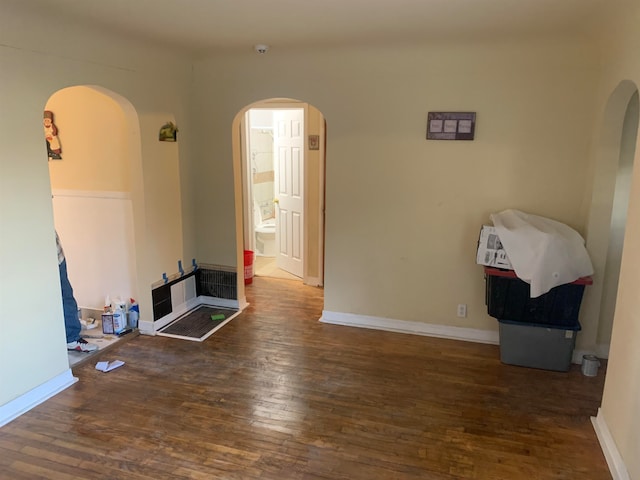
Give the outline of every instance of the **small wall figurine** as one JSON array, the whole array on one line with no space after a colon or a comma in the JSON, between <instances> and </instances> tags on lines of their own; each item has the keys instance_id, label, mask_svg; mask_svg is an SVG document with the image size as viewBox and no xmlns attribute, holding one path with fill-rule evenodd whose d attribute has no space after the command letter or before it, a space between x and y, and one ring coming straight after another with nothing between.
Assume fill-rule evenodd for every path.
<instances>
[{"instance_id":1,"label":"small wall figurine","mask_svg":"<svg viewBox=\"0 0 640 480\"><path fill-rule=\"evenodd\" d=\"M177 136L178 128L173 122L169 122L162 126L159 132L159 141L173 142L177 142Z\"/></svg>"},{"instance_id":2,"label":"small wall figurine","mask_svg":"<svg viewBox=\"0 0 640 480\"><path fill-rule=\"evenodd\" d=\"M58 137L58 130L53 120L53 112L45 110L43 120L44 131L48 155L49 160L58 160L62 159L61 154L61 148Z\"/></svg>"}]
</instances>

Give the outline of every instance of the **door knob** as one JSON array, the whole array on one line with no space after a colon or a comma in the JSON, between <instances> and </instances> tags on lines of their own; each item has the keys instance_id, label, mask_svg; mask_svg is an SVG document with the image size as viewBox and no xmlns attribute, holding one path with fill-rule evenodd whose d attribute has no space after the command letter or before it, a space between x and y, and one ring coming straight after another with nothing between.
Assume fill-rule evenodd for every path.
<instances>
[{"instance_id":1,"label":"door knob","mask_svg":"<svg viewBox=\"0 0 640 480\"><path fill-rule=\"evenodd\" d=\"M279 204L279 199L277 198L276 197L273 201L274 204Z\"/></svg>"}]
</instances>

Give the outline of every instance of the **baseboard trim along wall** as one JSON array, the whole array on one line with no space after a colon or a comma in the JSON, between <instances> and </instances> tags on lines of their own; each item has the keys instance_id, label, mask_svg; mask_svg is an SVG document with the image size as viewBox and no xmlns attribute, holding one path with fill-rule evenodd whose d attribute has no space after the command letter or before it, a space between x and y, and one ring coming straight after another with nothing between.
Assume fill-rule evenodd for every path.
<instances>
[{"instance_id":1,"label":"baseboard trim along wall","mask_svg":"<svg viewBox=\"0 0 640 480\"><path fill-rule=\"evenodd\" d=\"M458 327L429 324L425 323L354 314L328 311L324 310L320 321L324 323L373 329L435 337L489 344L499 344L499 336L498 331L492 331Z\"/></svg>"},{"instance_id":2,"label":"baseboard trim along wall","mask_svg":"<svg viewBox=\"0 0 640 480\"><path fill-rule=\"evenodd\" d=\"M198 305L205 305L219 307L224 308L237 309L241 310L245 307L240 308L240 303L238 300L230 299L226 299L214 297L210 297L201 295L197 298L198 302Z\"/></svg>"},{"instance_id":3,"label":"baseboard trim along wall","mask_svg":"<svg viewBox=\"0 0 640 480\"><path fill-rule=\"evenodd\" d=\"M431 324L355 314L329 311L324 310L320 321L324 323L373 329L402 333L412 334L480 343L499 345L499 331L493 331ZM597 353L591 350L581 350L575 349L572 354L572 363L580 365L583 359L583 355L592 355ZM604 356L596 355L600 358Z\"/></svg>"},{"instance_id":4,"label":"baseboard trim along wall","mask_svg":"<svg viewBox=\"0 0 640 480\"><path fill-rule=\"evenodd\" d=\"M25 413L77 382L79 378L73 377L71 369L69 369L50 380L2 406L0 406L0 428L21 415Z\"/></svg>"},{"instance_id":5,"label":"baseboard trim along wall","mask_svg":"<svg viewBox=\"0 0 640 480\"><path fill-rule=\"evenodd\" d=\"M599 407L597 417L591 417L593 426L610 471L614 480L630 480L630 476L623 460L612 437L607 424Z\"/></svg>"},{"instance_id":6,"label":"baseboard trim along wall","mask_svg":"<svg viewBox=\"0 0 640 480\"><path fill-rule=\"evenodd\" d=\"M319 277L305 277L304 279L304 283L305 285L314 286L316 287L323 286L322 279Z\"/></svg>"},{"instance_id":7,"label":"baseboard trim along wall","mask_svg":"<svg viewBox=\"0 0 640 480\"><path fill-rule=\"evenodd\" d=\"M575 350L572 353L572 363L575 364L581 365L583 361L583 356L586 355L595 355L599 358L604 358L599 355L598 355L592 350L573 349Z\"/></svg>"}]
</instances>

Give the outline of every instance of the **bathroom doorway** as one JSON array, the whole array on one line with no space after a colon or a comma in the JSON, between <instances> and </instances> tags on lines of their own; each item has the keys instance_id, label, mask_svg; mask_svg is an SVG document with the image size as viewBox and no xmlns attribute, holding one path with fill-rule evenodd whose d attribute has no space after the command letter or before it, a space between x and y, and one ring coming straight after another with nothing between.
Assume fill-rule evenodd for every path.
<instances>
[{"instance_id":1,"label":"bathroom doorway","mask_svg":"<svg viewBox=\"0 0 640 480\"><path fill-rule=\"evenodd\" d=\"M292 279L301 279L303 275L304 239L303 225L304 221L304 108L278 109L252 108L246 112L247 138L246 170L249 174L247 185L247 203L249 220L253 220L253 233L249 239L251 247L255 254L255 267L256 275L281 276Z\"/></svg>"},{"instance_id":2,"label":"bathroom doorway","mask_svg":"<svg viewBox=\"0 0 640 480\"><path fill-rule=\"evenodd\" d=\"M324 118L318 110L306 103L280 100L253 104L241 113L241 148L243 179L243 202L244 248L255 252L254 275L301 280L310 285L321 286L323 282L324 206Z\"/></svg>"}]
</instances>

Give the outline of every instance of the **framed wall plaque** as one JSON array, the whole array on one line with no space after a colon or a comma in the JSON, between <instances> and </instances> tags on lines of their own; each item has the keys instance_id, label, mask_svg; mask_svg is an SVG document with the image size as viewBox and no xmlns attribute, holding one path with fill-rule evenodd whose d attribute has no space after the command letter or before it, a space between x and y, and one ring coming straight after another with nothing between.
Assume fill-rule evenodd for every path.
<instances>
[{"instance_id":1,"label":"framed wall plaque","mask_svg":"<svg viewBox=\"0 0 640 480\"><path fill-rule=\"evenodd\" d=\"M474 140L476 112L428 112L427 133L426 138L429 140Z\"/></svg>"},{"instance_id":2,"label":"framed wall plaque","mask_svg":"<svg viewBox=\"0 0 640 480\"><path fill-rule=\"evenodd\" d=\"M319 135L309 135L308 138L308 144L309 150L319 150Z\"/></svg>"}]
</instances>

